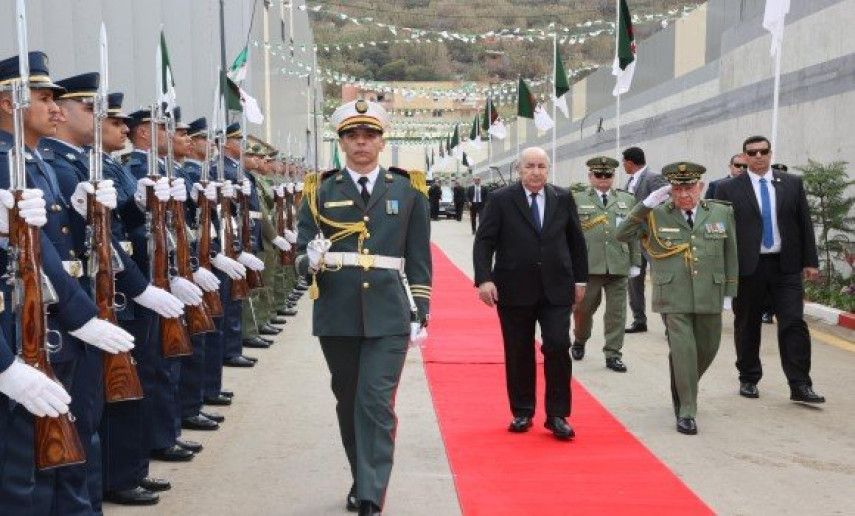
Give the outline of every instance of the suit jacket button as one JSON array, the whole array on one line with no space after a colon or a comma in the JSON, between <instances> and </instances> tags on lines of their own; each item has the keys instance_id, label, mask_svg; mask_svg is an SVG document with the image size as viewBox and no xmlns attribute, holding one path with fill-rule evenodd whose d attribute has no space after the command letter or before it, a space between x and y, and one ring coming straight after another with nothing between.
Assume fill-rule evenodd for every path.
<instances>
[{"instance_id":1,"label":"suit jacket button","mask_svg":"<svg viewBox=\"0 0 855 516\"><path fill-rule=\"evenodd\" d=\"M364 289L368 289L370 286L371 285L367 282L364 282L362 286L363 286Z\"/></svg>"},{"instance_id":2,"label":"suit jacket button","mask_svg":"<svg viewBox=\"0 0 855 516\"><path fill-rule=\"evenodd\" d=\"M61 232L64 234L69 234L70 230L68 226L62 226L61 228Z\"/></svg>"},{"instance_id":3,"label":"suit jacket button","mask_svg":"<svg viewBox=\"0 0 855 516\"><path fill-rule=\"evenodd\" d=\"M54 204L52 205L51 206L51 211L56 212L57 212L61 211L62 207L58 204Z\"/></svg>"},{"instance_id":4,"label":"suit jacket button","mask_svg":"<svg viewBox=\"0 0 855 516\"><path fill-rule=\"evenodd\" d=\"M74 250L69 250L69 256L73 258L77 257L76 256L76 254Z\"/></svg>"}]
</instances>

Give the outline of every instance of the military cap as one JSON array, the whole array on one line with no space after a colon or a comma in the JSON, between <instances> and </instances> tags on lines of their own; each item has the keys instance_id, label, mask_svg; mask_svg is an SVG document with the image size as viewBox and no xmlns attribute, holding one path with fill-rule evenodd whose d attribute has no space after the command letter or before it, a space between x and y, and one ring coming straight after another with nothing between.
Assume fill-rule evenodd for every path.
<instances>
[{"instance_id":1,"label":"military cap","mask_svg":"<svg viewBox=\"0 0 855 516\"><path fill-rule=\"evenodd\" d=\"M344 104L337 108L331 116L331 120L336 129L336 132L340 135L348 130L362 127L374 130L383 133L388 124L388 115L385 109L379 103L368 101L363 99L359 99Z\"/></svg>"},{"instance_id":2,"label":"military cap","mask_svg":"<svg viewBox=\"0 0 855 516\"><path fill-rule=\"evenodd\" d=\"M226 131L226 138L242 138L242 135L240 123L236 122L227 126Z\"/></svg>"},{"instance_id":3,"label":"military cap","mask_svg":"<svg viewBox=\"0 0 855 516\"><path fill-rule=\"evenodd\" d=\"M130 118L122 110L123 97L125 96L120 92L108 93L108 117L113 118L126 119Z\"/></svg>"},{"instance_id":4,"label":"military cap","mask_svg":"<svg viewBox=\"0 0 855 516\"><path fill-rule=\"evenodd\" d=\"M201 117L191 121L188 125L188 135L191 137L199 137L206 136L207 128L207 121L205 117Z\"/></svg>"},{"instance_id":5,"label":"military cap","mask_svg":"<svg viewBox=\"0 0 855 516\"><path fill-rule=\"evenodd\" d=\"M151 108L145 108L136 111L128 115L128 124L130 127L134 127L144 123L147 123L151 121ZM156 120L156 123L163 123L159 120Z\"/></svg>"},{"instance_id":6,"label":"military cap","mask_svg":"<svg viewBox=\"0 0 855 516\"><path fill-rule=\"evenodd\" d=\"M587 160L586 165L590 170L595 171L613 171L619 166L619 162L612 158L604 156L598 156Z\"/></svg>"},{"instance_id":7,"label":"military cap","mask_svg":"<svg viewBox=\"0 0 855 516\"><path fill-rule=\"evenodd\" d=\"M28 54L29 69L30 73L29 80L29 86L33 89L52 89L59 93L64 92L64 88L58 85L53 83L49 76L48 63L48 57L44 52L38 51L33 51ZM0 88L6 88L15 80L20 78L19 63L19 59L17 55L0 61Z\"/></svg>"},{"instance_id":8,"label":"military cap","mask_svg":"<svg viewBox=\"0 0 855 516\"><path fill-rule=\"evenodd\" d=\"M701 165L690 162L676 162L666 165L662 170L662 175L672 184L690 184L698 182L702 174L706 172L706 168Z\"/></svg>"},{"instance_id":9,"label":"military cap","mask_svg":"<svg viewBox=\"0 0 855 516\"><path fill-rule=\"evenodd\" d=\"M248 142L244 150L244 154L246 155L259 156L263 155L262 149L261 145L257 144L253 144Z\"/></svg>"},{"instance_id":10,"label":"military cap","mask_svg":"<svg viewBox=\"0 0 855 516\"><path fill-rule=\"evenodd\" d=\"M781 172L787 172L788 170L788 166L784 164L780 163L776 163L771 165L771 169L774 170Z\"/></svg>"},{"instance_id":11,"label":"military cap","mask_svg":"<svg viewBox=\"0 0 855 516\"><path fill-rule=\"evenodd\" d=\"M65 91L56 97L60 99L73 99L91 102L97 92L100 82L100 74L97 72L91 72L70 77L56 82L58 86L62 87Z\"/></svg>"},{"instance_id":12,"label":"military cap","mask_svg":"<svg viewBox=\"0 0 855 516\"><path fill-rule=\"evenodd\" d=\"M190 129L188 125L182 122L181 115L181 108L177 105L173 110L173 115L175 122L175 130L185 130Z\"/></svg>"}]
</instances>

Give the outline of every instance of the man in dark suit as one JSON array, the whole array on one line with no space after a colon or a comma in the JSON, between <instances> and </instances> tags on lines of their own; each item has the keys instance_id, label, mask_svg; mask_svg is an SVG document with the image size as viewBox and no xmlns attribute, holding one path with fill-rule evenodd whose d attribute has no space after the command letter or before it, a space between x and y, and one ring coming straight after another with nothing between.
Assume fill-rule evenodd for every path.
<instances>
[{"instance_id":1,"label":"man in dark suit","mask_svg":"<svg viewBox=\"0 0 855 516\"><path fill-rule=\"evenodd\" d=\"M428 194L431 220L438 220L439 214L439 205L442 194L441 181L437 180L428 188Z\"/></svg>"},{"instance_id":2,"label":"man in dark suit","mask_svg":"<svg viewBox=\"0 0 855 516\"><path fill-rule=\"evenodd\" d=\"M742 174L748 169L747 158L743 153L732 155L728 165L729 173L727 176L710 182L705 195L705 199L715 199L715 193L718 185L722 182L729 180Z\"/></svg>"},{"instance_id":3,"label":"man in dark suit","mask_svg":"<svg viewBox=\"0 0 855 516\"><path fill-rule=\"evenodd\" d=\"M821 404L826 399L813 391L810 374L811 358L811 341L803 315L803 275L808 280L818 277L818 260L813 227L801 178L770 168L772 146L764 136L752 136L744 141L743 150L747 157L749 169L747 173L719 185L715 197L732 203L736 222L739 259L739 273L738 294L733 306L735 315L734 332L741 395L748 398L758 398L757 384L763 375L759 354L761 331L761 314L767 294L771 297L778 320L778 341L782 365L791 390L791 401Z\"/></svg>"},{"instance_id":4,"label":"man in dark suit","mask_svg":"<svg viewBox=\"0 0 855 516\"><path fill-rule=\"evenodd\" d=\"M471 228L474 235L477 227L477 220L480 216L483 207L487 197L488 193L487 189L482 187L480 178L476 177L474 180L474 184L468 187L466 196L469 203Z\"/></svg>"},{"instance_id":5,"label":"man in dark suit","mask_svg":"<svg viewBox=\"0 0 855 516\"><path fill-rule=\"evenodd\" d=\"M571 409L570 379L571 375L569 324L572 306L583 299L588 275L586 246L573 197L565 190L546 183L549 170L549 159L543 148L531 147L521 153L518 168L520 181L492 192L476 234L473 250L475 281L481 300L489 306L497 306L503 335L506 369L506 382L513 419L509 427L510 432L526 432L531 426L535 408L535 323L539 321L543 341L541 350L544 355L546 426L558 439L570 439L576 434L566 421Z\"/></svg>"},{"instance_id":6,"label":"man in dark suit","mask_svg":"<svg viewBox=\"0 0 855 516\"><path fill-rule=\"evenodd\" d=\"M629 176L624 189L633 194L639 203L655 190L668 184L661 174L652 173L647 166L644 151L637 147L630 147L623 151L623 168ZM640 275L628 279L629 302L633 317L633 321L625 331L627 333L647 332L647 322L645 310L645 281L648 258L642 249L642 258L640 270Z\"/></svg>"},{"instance_id":7,"label":"man in dark suit","mask_svg":"<svg viewBox=\"0 0 855 516\"><path fill-rule=\"evenodd\" d=\"M464 188L458 183L460 182L455 181L452 189L453 195L453 201L455 208L455 215L457 221L461 221L463 209L466 201L466 193Z\"/></svg>"}]
</instances>

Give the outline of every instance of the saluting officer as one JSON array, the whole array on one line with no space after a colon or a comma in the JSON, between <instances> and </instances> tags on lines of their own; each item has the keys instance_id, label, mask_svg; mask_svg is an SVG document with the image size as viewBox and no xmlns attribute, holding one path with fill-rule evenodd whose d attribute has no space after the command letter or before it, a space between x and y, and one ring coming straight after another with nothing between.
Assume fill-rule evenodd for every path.
<instances>
[{"instance_id":1,"label":"saluting officer","mask_svg":"<svg viewBox=\"0 0 855 516\"><path fill-rule=\"evenodd\" d=\"M615 229L626 217L636 202L634 195L613 188L614 172L619 165L618 161L608 157L600 156L588 160L590 187L573 192L588 251L589 280L583 300L574 311L574 341L571 347L571 355L574 360L582 360L585 352L585 344L591 335L594 315L605 292L606 306L603 319L605 343L603 349L607 368L617 372L626 372L627 368L622 359L622 350L626 317L627 276L632 277L640 273L641 256L638 241L625 243L615 240Z\"/></svg>"},{"instance_id":2,"label":"saluting officer","mask_svg":"<svg viewBox=\"0 0 855 516\"><path fill-rule=\"evenodd\" d=\"M385 144L383 133L388 117L381 105L360 99L340 106L331 117L346 158L346 167L306 179L304 198L299 214L297 267L300 274L311 274L314 281L309 293L314 299L313 334L318 336L332 379L341 436L355 482L347 499L347 508L365 514L380 514L392 468L396 420L393 402L410 340L421 341L425 336L431 287L430 225L424 175L380 167L378 157Z\"/></svg>"},{"instance_id":3,"label":"saluting officer","mask_svg":"<svg viewBox=\"0 0 855 516\"><path fill-rule=\"evenodd\" d=\"M671 390L678 431L685 434L696 434L698 380L711 364L719 347L722 325L722 309L731 309L733 297L737 294L738 265L737 247L732 206L722 201L700 200L705 185L699 179L706 170L703 166L689 162L678 162L663 167L663 175L670 184L653 191L630 212L629 216L618 228L617 239L626 243L640 238L651 260L653 290L652 309L664 315L670 350Z\"/></svg>"}]
</instances>

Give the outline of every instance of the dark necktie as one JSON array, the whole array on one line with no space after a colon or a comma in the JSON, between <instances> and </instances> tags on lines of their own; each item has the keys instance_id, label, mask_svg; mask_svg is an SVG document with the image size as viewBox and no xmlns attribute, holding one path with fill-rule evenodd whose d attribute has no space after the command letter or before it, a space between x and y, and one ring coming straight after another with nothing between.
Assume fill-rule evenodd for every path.
<instances>
[{"instance_id":1,"label":"dark necktie","mask_svg":"<svg viewBox=\"0 0 855 516\"><path fill-rule=\"evenodd\" d=\"M602 193L601 196L602 196L603 206L606 207L607 205L607 200L608 198L606 193Z\"/></svg>"},{"instance_id":2,"label":"dark necktie","mask_svg":"<svg viewBox=\"0 0 855 516\"><path fill-rule=\"evenodd\" d=\"M686 210L685 213L687 217L687 222L690 227L693 228L692 210Z\"/></svg>"},{"instance_id":3,"label":"dark necktie","mask_svg":"<svg viewBox=\"0 0 855 516\"><path fill-rule=\"evenodd\" d=\"M542 227L540 216L540 212L537 200L538 193L530 193L531 201L531 212L534 222L536 230L540 234Z\"/></svg>"},{"instance_id":4,"label":"dark necktie","mask_svg":"<svg viewBox=\"0 0 855 516\"><path fill-rule=\"evenodd\" d=\"M634 178L634 176L630 175L629 179L627 181L626 185L625 190L630 191L631 191L630 188L633 182Z\"/></svg>"},{"instance_id":5,"label":"dark necktie","mask_svg":"<svg viewBox=\"0 0 855 516\"><path fill-rule=\"evenodd\" d=\"M370 193L367 189L368 177L363 176L358 179L358 183L360 184L361 188L360 194L366 206L367 206L370 198Z\"/></svg>"}]
</instances>

